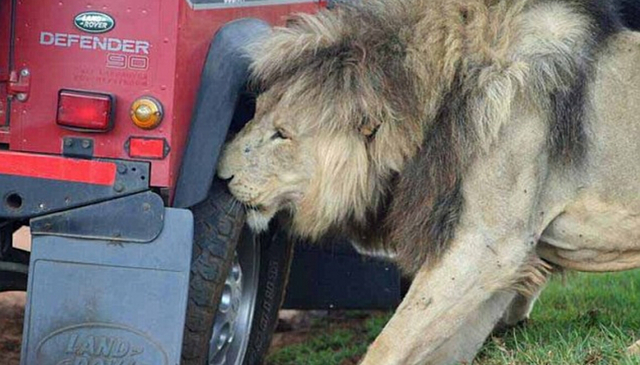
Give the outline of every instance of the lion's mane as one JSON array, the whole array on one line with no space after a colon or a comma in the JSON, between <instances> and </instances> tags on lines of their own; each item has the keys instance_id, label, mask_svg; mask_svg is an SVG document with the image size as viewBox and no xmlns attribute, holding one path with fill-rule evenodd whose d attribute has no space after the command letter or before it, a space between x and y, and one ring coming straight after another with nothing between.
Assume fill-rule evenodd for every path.
<instances>
[{"instance_id":1,"label":"lion's mane","mask_svg":"<svg viewBox=\"0 0 640 365\"><path fill-rule=\"evenodd\" d=\"M295 215L297 231L314 238L333 228L348 232L359 241L384 242L384 247L394 252L401 267L411 274L427 260L435 260L447 250L464 207L463 182L469 165L491 147L513 112L524 111L544 116L548 123L548 160L551 167L579 169L588 151L585 115L589 82L594 72L594 60L603 43L622 27L613 4L596 0L368 0L351 4L341 3L333 10L294 17L286 28L280 28L253 49L253 74L262 88L270 90L279 106L297 108L301 123L308 123L320 133L336 137L335 154L339 157L321 166L321 177L313 186L311 196Z\"/></svg>"}]
</instances>

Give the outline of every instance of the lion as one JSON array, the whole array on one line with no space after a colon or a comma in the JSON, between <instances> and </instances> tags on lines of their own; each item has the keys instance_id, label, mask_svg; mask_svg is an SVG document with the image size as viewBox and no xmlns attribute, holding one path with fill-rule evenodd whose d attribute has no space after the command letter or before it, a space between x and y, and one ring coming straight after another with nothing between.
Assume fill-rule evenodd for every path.
<instances>
[{"instance_id":1,"label":"lion","mask_svg":"<svg viewBox=\"0 0 640 365\"><path fill-rule=\"evenodd\" d=\"M413 280L407 295L362 361L362 365L449 364L472 360L486 337L498 323L512 324L526 318L552 267L586 271L615 271L640 267L640 53L640 34L624 28L615 3L591 0L368 0L293 18L285 28L278 28L250 50L256 87L260 89L254 118L225 148L218 167L218 177L227 180L231 193L248 208L248 224L256 231L264 230L278 211L290 212L292 233L315 240L329 232L341 232L366 249L386 251Z\"/></svg>"}]
</instances>

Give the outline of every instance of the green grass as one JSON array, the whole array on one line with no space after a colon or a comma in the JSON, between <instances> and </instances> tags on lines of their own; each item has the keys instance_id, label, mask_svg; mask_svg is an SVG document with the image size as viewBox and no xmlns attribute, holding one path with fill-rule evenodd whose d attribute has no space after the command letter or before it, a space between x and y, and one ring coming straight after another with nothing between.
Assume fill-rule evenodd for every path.
<instances>
[{"instance_id":1,"label":"green grass","mask_svg":"<svg viewBox=\"0 0 640 365\"><path fill-rule=\"evenodd\" d=\"M509 330L499 337L494 337L486 343L476 361L477 365L526 364L552 365L561 364L573 365L578 364L592 365L601 364L640 364L640 358L629 357L625 353L625 348L640 338L640 271L610 274L571 274L563 285L561 277L554 279L543 293L531 316L531 321L524 326Z\"/></svg>"},{"instance_id":2,"label":"green grass","mask_svg":"<svg viewBox=\"0 0 640 365\"><path fill-rule=\"evenodd\" d=\"M313 327L318 333L305 343L288 346L270 355L267 359L267 365L307 365L354 364L365 352L369 343L373 341L386 323L390 317L391 313L368 316L360 311L356 311L354 317L368 317L356 328L346 328L318 321Z\"/></svg>"},{"instance_id":3,"label":"green grass","mask_svg":"<svg viewBox=\"0 0 640 365\"><path fill-rule=\"evenodd\" d=\"M487 341L475 360L473 365L604 365L615 364L625 365L640 364L640 358L627 355L624 349L640 338L640 270L630 272L610 274L569 274L565 279L558 277L553 279L539 300L528 323L491 337ZM360 328L324 328L317 324L318 335L304 343L286 347L270 355L267 361L268 365L337 365L356 364L358 359L366 350L368 343L374 339L390 317L382 315L376 315L364 321Z\"/></svg>"},{"instance_id":4,"label":"green grass","mask_svg":"<svg viewBox=\"0 0 640 365\"><path fill-rule=\"evenodd\" d=\"M339 364L348 359L358 356L365 352L366 346L364 343L353 343L354 336L352 331L341 329L328 334L321 334L306 343L286 347L269 357L267 361L268 364L294 365L295 364L318 365Z\"/></svg>"}]
</instances>

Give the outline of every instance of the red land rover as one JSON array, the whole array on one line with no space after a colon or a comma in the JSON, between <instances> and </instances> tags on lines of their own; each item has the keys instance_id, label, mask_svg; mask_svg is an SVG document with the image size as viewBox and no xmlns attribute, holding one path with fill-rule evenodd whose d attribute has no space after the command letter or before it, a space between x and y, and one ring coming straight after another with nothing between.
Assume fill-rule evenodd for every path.
<instances>
[{"instance_id":1,"label":"red land rover","mask_svg":"<svg viewBox=\"0 0 640 365\"><path fill-rule=\"evenodd\" d=\"M251 96L245 92L248 60L244 53L245 46L269 31L270 25L283 23L290 12L314 12L322 5L316 0L108 0L0 0L0 291L28 289L21 365L170 364L259 364L263 358L275 322L291 255L290 244L256 244L250 234L243 235L243 211L213 178L218 154L229 130L238 128L252 116ZM12 233L21 226L29 226L34 240L30 254L12 246Z\"/></svg>"}]
</instances>

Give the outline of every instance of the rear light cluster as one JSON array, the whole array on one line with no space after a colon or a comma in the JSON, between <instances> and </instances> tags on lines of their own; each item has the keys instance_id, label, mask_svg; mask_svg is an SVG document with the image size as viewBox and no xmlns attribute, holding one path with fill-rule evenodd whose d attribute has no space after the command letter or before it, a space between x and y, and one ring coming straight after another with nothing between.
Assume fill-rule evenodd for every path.
<instances>
[{"instance_id":1,"label":"rear light cluster","mask_svg":"<svg viewBox=\"0 0 640 365\"><path fill-rule=\"evenodd\" d=\"M61 90L59 94L56 122L61 127L83 132L106 132L112 129L114 125L115 105L115 98L109 94L71 90ZM129 112L131 120L138 128L148 130L156 128L161 123L163 116L163 109L161 103L153 97L145 96L134 101ZM139 158L161 159L165 157L170 150L165 138L130 137L125 144L125 148L130 157Z\"/></svg>"},{"instance_id":2,"label":"rear light cluster","mask_svg":"<svg viewBox=\"0 0 640 365\"><path fill-rule=\"evenodd\" d=\"M57 124L61 126L77 130L92 132L104 132L110 130L113 126L114 103L112 95L95 93L71 91L72 90L61 90L59 94L57 114Z\"/></svg>"}]
</instances>

